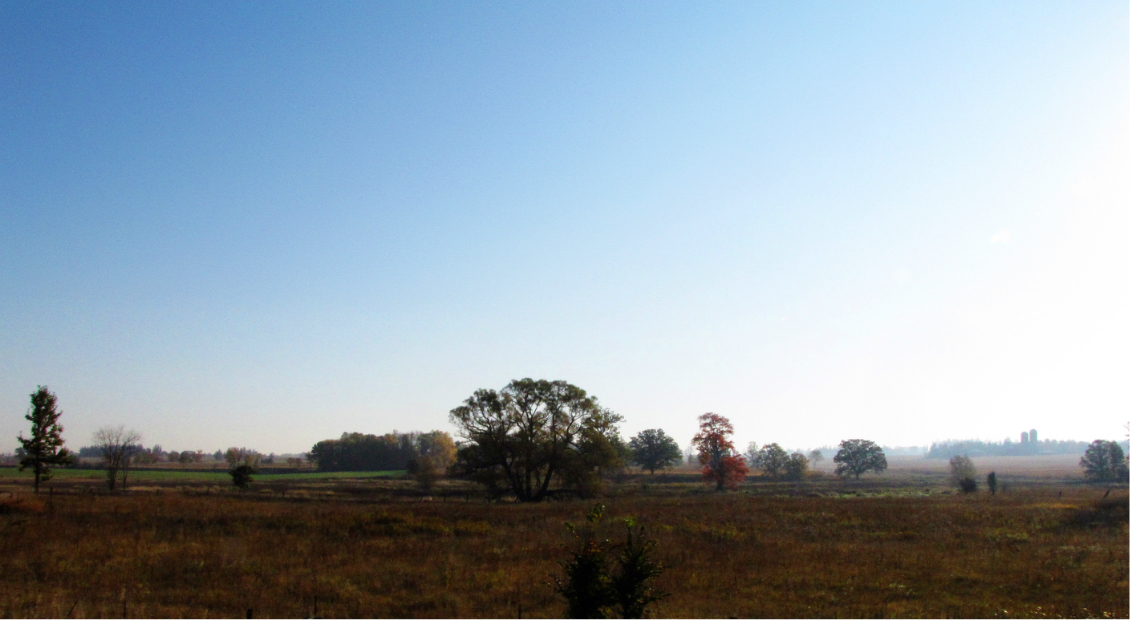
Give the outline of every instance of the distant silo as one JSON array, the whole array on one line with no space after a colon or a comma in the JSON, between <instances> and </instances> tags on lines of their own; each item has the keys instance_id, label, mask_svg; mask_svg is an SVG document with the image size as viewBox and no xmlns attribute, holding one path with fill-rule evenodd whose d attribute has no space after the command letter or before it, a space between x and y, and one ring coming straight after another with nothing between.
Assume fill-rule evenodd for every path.
<instances>
[{"instance_id":1,"label":"distant silo","mask_svg":"<svg viewBox=\"0 0 1130 620\"><path fill-rule=\"evenodd\" d=\"M1027 432L1022 432L1021 435L1021 444L1026 445L1028 444L1029 440L1029 433Z\"/></svg>"},{"instance_id":2,"label":"distant silo","mask_svg":"<svg viewBox=\"0 0 1130 620\"><path fill-rule=\"evenodd\" d=\"M1036 429L1031 429L1029 432L1029 440L1034 444L1038 442L1038 438L1037 431Z\"/></svg>"}]
</instances>

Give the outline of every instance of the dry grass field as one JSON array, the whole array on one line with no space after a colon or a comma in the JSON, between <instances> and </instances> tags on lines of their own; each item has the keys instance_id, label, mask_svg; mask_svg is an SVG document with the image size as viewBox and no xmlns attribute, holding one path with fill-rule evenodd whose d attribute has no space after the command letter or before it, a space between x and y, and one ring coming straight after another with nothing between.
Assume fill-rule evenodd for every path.
<instances>
[{"instance_id":1,"label":"dry grass field","mask_svg":"<svg viewBox=\"0 0 1130 620\"><path fill-rule=\"evenodd\" d=\"M669 595L650 609L655 617L1128 617L1128 561L1127 491L1118 487L1103 501L1107 488L1081 484L1068 469L1015 461L995 468L1010 488L997 496L952 494L945 486L944 471L919 458L917 468L894 462L886 475L845 482L818 475L803 484L752 481L735 492L711 493L689 472L624 477L597 500L574 499L530 505L485 501L472 487L447 482L426 497L408 481L373 478L298 479L256 482L257 491L239 494L216 482L152 479L124 495L105 496L86 478L58 478L55 493L32 497L24 480L0 472L0 568L5 576L0 611L4 617L245 617L249 610L259 617L559 617L566 607L551 585L572 542L562 523L581 520L595 500L607 505L605 527L612 540L622 537L621 517L638 516L658 544L656 555L668 568L656 584Z\"/></svg>"}]
</instances>

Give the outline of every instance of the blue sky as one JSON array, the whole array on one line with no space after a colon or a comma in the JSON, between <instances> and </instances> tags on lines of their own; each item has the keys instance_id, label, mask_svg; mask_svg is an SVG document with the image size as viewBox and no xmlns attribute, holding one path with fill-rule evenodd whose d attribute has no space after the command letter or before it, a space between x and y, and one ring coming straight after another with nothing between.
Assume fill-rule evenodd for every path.
<instances>
[{"instance_id":1,"label":"blue sky","mask_svg":"<svg viewBox=\"0 0 1130 620\"><path fill-rule=\"evenodd\" d=\"M624 435L659 426L685 445L701 412L730 416L739 440L807 448L860 436L896 446L952 437L999 439L1036 426L1044 438L1120 438L1128 415L1130 263L1130 130L1130 17L1125 3L225 3L8 3L0 5L0 433L0 450L13 450L31 391L44 383L59 395L70 445L84 445L100 426L126 424L165 448L211 450L232 444L292 453L345 431L450 430L446 413L474 391L524 377L570 380L625 417Z\"/></svg>"}]
</instances>

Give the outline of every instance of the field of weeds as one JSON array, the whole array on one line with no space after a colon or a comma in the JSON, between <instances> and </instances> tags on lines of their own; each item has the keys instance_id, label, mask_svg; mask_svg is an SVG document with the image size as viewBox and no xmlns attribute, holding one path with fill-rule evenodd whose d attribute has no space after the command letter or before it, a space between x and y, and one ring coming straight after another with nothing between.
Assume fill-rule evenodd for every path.
<instances>
[{"instance_id":1,"label":"field of weeds","mask_svg":"<svg viewBox=\"0 0 1130 620\"><path fill-rule=\"evenodd\" d=\"M1100 501L1106 489L1074 484L1033 485L995 496L946 494L897 484L812 482L806 486L750 485L742 491L714 494L674 474L665 482L625 483L603 499L558 501L532 505L484 502L473 495L451 492L425 497L396 480L326 480L328 495L210 492L208 487L117 495L65 492L33 497L21 488L0 500L0 566L7 586L0 593L0 614L11 617L245 617L249 609L257 617L560 617L566 606L551 584L572 544L563 522L579 521L596 500L606 504L605 533L614 541L623 537L622 517L637 516L657 542L656 555L668 568L656 585L669 595L650 609L653 617L1128 617L1127 491L1119 489Z\"/></svg>"}]
</instances>

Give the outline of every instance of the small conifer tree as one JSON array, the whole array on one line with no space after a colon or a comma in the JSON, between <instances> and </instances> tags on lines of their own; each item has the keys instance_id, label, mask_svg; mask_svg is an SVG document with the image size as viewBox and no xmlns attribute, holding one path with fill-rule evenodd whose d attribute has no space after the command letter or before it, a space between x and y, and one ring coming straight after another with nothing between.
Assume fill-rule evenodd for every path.
<instances>
[{"instance_id":1,"label":"small conifer tree","mask_svg":"<svg viewBox=\"0 0 1130 620\"><path fill-rule=\"evenodd\" d=\"M30 437L24 439L22 432L18 438L25 454L20 462L20 472L30 468L34 471L34 489L37 494L41 483L51 479L50 466L71 464L73 460L70 452L63 446L65 442L62 437L63 427L57 422L62 413L57 409L57 397L50 392L46 386L37 386L37 391L31 395L31 408L24 418L32 423Z\"/></svg>"},{"instance_id":2,"label":"small conifer tree","mask_svg":"<svg viewBox=\"0 0 1130 620\"><path fill-rule=\"evenodd\" d=\"M247 490L253 480L252 475L257 473L256 469L251 465L244 463L233 468L230 472L233 481L233 485L242 490Z\"/></svg>"},{"instance_id":3,"label":"small conifer tree","mask_svg":"<svg viewBox=\"0 0 1130 620\"><path fill-rule=\"evenodd\" d=\"M645 618L648 605L663 598L665 594L652 587L651 580L663 573L664 567L653 559L651 555L657 541L644 539L644 527L637 524L635 519L629 518L623 522L627 529L627 540L618 559L620 572L612 578L612 588L622 618Z\"/></svg>"},{"instance_id":4,"label":"small conifer tree","mask_svg":"<svg viewBox=\"0 0 1130 620\"><path fill-rule=\"evenodd\" d=\"M563 595L568 603L567 618L607 618L617 614L623 618L642 618L646 616L648 605L666 596L652 587L651 580L663 572L664 568L651 557L657 542L644 538L644 528L631 518L624 520L627 531L627 543L617 546L607 539L601 540L597 534L604 509L603 504L596 504L586 517L589 525L578 528L571 523L566 523L566 527L578 540L579 548L573 552L570 560L562 563L565 573L565 580L555 579L557 592ZM613 559L612 550L620 548L620 554ZM610 568L614 564L619 568L614 573Z\"/></svg>"}]
</instances>

